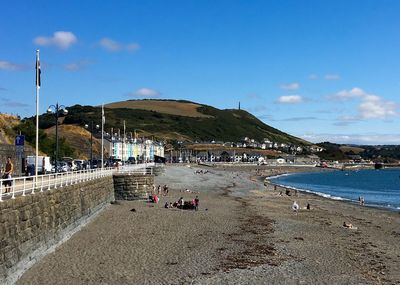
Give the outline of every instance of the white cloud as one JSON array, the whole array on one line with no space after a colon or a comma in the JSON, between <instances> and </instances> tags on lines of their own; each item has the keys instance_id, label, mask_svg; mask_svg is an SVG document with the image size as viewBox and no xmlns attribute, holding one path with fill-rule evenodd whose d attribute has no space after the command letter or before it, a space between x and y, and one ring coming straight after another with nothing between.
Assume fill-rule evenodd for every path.
<instances>
[{"instance_id":1,"label":"white cloud","mask_svg":"<svg viewBox=\"0 0 400 285\"><path fill-rule=\"evenodd\" d=\"M278 103L285 104L294 104L301 103L305 100L304 99L302 96L298 95L288 95L286 96L280 96L277 101Z\"/></svg>"},{"instance_id":2,"label":"white cloud","mask_svg":"<svg viewBox=\"0 0 400 285\"><path fill-rule=\"evenodd\" d=\"M301 121L316 120L320 120L316 117L311 116L307 117L294 117L282 119L281 120L277 120L275 121L279 121L294 122Z\"/></svg>"},{"instance_id":3,"label":"white cloud","mask_svg":"<svg viewBox=\"0 0 400 285\"><path fill-rule=\"evenodd\" d=\"M361 97L366 96L367 94L365 91L360 88L356 87L355 87L350 90L343 90L336 93L334 97L336 98L345 100L350 98Z\"/></svg>"},{"instance_id":4,"label":"white cloud","mask_svg":"<svg viewBox=\"0 0 400 285\"><path fill-rule=\"evenodd\" d=\"M0 59L0 70L15 71L26 70L27 68L27 66L26 65L18 64L7 61L1 61Z\"/></svg>"},{"instance_id":5,"label":"white cloud","mask_svg":"<svg viewBox=\"0 0 400 285\"><path fill-rule=\"evenodd\" d=\"M51 37L47 37L41 36L37 37L32 41L36 44L40 46L55 46L61 49L67 49L77 42L78 41L76 36L71 32L65 31L57 31Z\"/></svg>"},{"instance_id":6,"label":"white cloud","mask_svg":"<svg viewBox=\"0 0 400 285\"><path fill-rule=\"evenodd\" d=\"M72 63L64 65L64 69L68 71L76 71L84 69L86 67L91 64L95 64L94 63L93 61L85 60L81 60L81 61L74 63Z\"/></svg>"},{"instance_id":7,"label":"white cloud","mask_svg":"<svg viewBox=\"0 0 400 285\"><path fill-rule=\"evenodd\" d=\"M298 136L310 142L316 143L328 141L330 142L342 144L349 144L370 145L397 144L400 140L400 134L350 134L352 135L346 134L334 134L325 133L321 134L306 134Z\"/></svg>"},{"instance_id":8,"label":"white cloud","mask_svg":"<svg viewBox=\"0 0 400 285\"><path fill-rule=\"evenodd\" d=\"M310 74L308 77L308 79L313 80L317 80L319 78L318 75L314 74Z\"/></svg>"},{"instance_id":9,"label":"white cloud","mask_svg":"<svg viewBox=\"0 0 400 285\"><path fill-rule=\"evenodd\" d=\"M115 52L124 50L129 51L135 51L139 49L140 47L140 45L136 43L132 43L124 44L113 40L109 38L104 38L99 41L100 46L109 51Z\"/></svg>"},{"instance_id":10,"label":"white cloud","mask_svg":"<svg viewBox=\"0 0 400 285\"><path fill-rule=\"evenodd\" d=\"M377 96L373 95L369 95L364 97L361 103L358 108L361 118L366 119L386 119L390 117L398 116L398 110L397 112L398 107L396 103L389 101L384 100Z\"/></svg>"},{"instance_id":11,"label":"white cloud","mask_svg":"<svg viewBox=\"0 0 400 285\"><path fill-rule=\"evenodd\" d=\"M352 117L352 121L363 119L387 119L399 115L398 108L399 106L394 102L386 100L379 96L373 94L369 94L362 89L357 87L350 90L343 90L335 94L334 97L342 100L346 100L354 98L357 98L361 100L358 107L358 116ZM339 120L343 122L345 120Z\"/></svg>"},{"instance_id":12,"label":"white cloud","mask_svg":"<svg viewBox=\"0 0 400 285\"><path fill-rule=\"evenodd\" d=\"M162 93L157 90L149 88L142 88L128 94L129 96L138 97L155 98L160 96L161 94Z\"/></svg>"},{"instance_id":13,"label":"white cloud","mask_svg":"<svg viewBox=\"0 0 400 285\"><path fill-rule=\"evenodd\" d=\"M340 78L340 76L336 74L328 74L324 76L324 79L327 80L339 80Z\"/></svg>"},{"instance_id":14,"label":"white cloud","mask_svg":"<svg viewBox=\"0 0 400 285\"><path fill-rule=\"evenodd\" d=\"M283 84L279 87L284 90L298 90L300 88L300 84L296 82L292 83L286 84Z\"/></svg>"}]
</instances>

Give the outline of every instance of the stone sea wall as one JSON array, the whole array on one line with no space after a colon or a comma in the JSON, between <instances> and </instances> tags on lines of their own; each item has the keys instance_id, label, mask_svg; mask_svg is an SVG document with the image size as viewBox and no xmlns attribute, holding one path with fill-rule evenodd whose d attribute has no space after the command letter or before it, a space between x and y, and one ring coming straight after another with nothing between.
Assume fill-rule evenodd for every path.
<instances>
[{"instance_id":1,"label":"stone sea wall","mask_svg":"<svg viewBox=\"0 0 400 285\"><path fill-rule=\"evenodd\" d=\"M154 183L154 175L150 174L115 174L114 179L115 200L130 200L147 199L149 194L151 194L152 190L152 186Z\"/></svg>"},{"instance_id":2,"label":"stone sea wall","mask_svg":"<svg viewBox=\"0 0 400 285\"><path fill-rule=\"evenodd\" d=\"M0 205L0 284L13 284L25 270L31 266L42 257L53 250L60 244L76 232L114 199L114 187L112 177L107 177L40 193L3 201Z\"/></svg>"}]
</instances>

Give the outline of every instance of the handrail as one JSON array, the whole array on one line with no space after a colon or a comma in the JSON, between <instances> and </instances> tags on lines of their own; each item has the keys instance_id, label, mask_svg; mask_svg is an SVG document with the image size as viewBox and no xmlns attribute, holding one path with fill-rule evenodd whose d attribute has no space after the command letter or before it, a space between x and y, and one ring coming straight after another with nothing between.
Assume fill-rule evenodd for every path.
<instances>
[{"instance_id":1,"label":"handrail","mask_svg":"<svg viewBox=\"0 0 400 285\"><path fill-rule=\"evenodd\" d=\"M144 174L148 173L152 174L152 170L148 171L147 168L154 166L154 163L144 163L142 164L126 165L115 168L110 167L94 169L89 169L49 174L34 176L29 176L17 177L9 179L0 179L0 202L11 197L11 199L15 199L16 196L21 196L32 195L38 192L42 192L88 181L110 176L116 173L124 173L128 174L135 173L140 173ZM11 182L11 185L8 184L4 182ZM9 190L9 194L5 192Z\"/></svg>"}]
</instances>

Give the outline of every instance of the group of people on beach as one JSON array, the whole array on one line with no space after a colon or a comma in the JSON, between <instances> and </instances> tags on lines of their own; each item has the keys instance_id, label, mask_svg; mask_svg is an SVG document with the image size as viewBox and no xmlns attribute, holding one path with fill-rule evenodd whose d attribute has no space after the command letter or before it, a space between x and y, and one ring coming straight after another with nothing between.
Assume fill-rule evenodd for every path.
<instances>
[{"instance_id":1,"label":"group of people on beach","mask_svg":"<svg viewBox=\"0 0 400 285\"><path fill-rule=\"evenodd\" d=\"M164 204L164 208L168 209L169 208L188 209L195 210L197 211L199 207L199 197L197 196L190 201L185 201L183 197L181 197L176 201L172 203L173 202L167 202Z\"/></svg>"},{"instance_id":2,"label":"group of people on beach","mask_svg":"<svg viewBox=\"0 0 400 285\"><path fill-rule=\"evenodd\" d=\"M365 205L365 201L364 197L360 196L359 195L358 201L360 206L364 206Z\"/></svg>"},{"instance_id":3,"label":"group of people on beach","mask_svg":"<svg viewBox=\"0 0 400 285\"><path fill-rule=\"evenodd\" d=\"M183 197L179 197L178 201L172 202L165 202L164 207L165 208L191 209L193 209L197 211L199 206L199 198L200 197L196 196L190 201L185 201ZM161 195L166 196L167 196L169 192L169 188L166 184L163 186L159 185L156 187L154 183L153 186L153 190L151 194L150 196L149 194L148 201L151 203L159 203ZM199 193L197 192L191 191L185 188L184 192L193 193ZM183 190L179 191L183 193Z\"/></svg>"},{"instance_id":4,"label":"group of people on beach","mask_svg":"<svg viewBox=\"0 0 400 285\"><path fill-rule=\"evenodd\" d=\"M204 170L204 172L201 168L200 170L197 170L193 173L196 174L206 174L210 171L207 170Z\"/></svg>"},{"instance_id":5,"label":"group of people on beach","mask_svg":"<svg viewBox=\"0 0 400 285\"><path fill-rule=\"evenodd\" d=\"M166 184L163 186L159 185L156 187L154 183L153 185L153 189L152 194L155 194L167 196L169 192L169 189L167 185Z\"/></svg>"}]
</instances>

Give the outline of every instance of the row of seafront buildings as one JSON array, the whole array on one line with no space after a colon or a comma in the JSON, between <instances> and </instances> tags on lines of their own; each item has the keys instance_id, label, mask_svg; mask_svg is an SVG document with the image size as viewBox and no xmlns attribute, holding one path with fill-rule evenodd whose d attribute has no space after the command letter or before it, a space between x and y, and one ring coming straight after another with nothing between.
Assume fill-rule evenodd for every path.
<instances>
[{"instance_id":1,"label":"row of seafront buildings","mask_svg":"<svg viewBox=\"0 0 400 285\"><path fill-rule=\"evenodd\" d=\"M190 163L209 162L213 163L216 162L245 163L249 163L268 164L272 165L279 164L288 164L311 165L316 165L320 163L320 160L318 156L314 154L306 155L297 155L282 153L276 157L270 158L266 155L254 149L223 150L200 150L202 151L187 149L182 149L180 150L172 150L165 153L165 160L173 163L186 162Z\"/></svg>"},{"instance_id":2,"label":"row of seafront buildings","mask_svg":"<svg viewBox=\"0 0 400 285\"><path fill-rule=\"evenodd\" d=\"M112 137L107 140L108 144L109 153L110 157L115 159L119 159L123 161L132 160L140 162L151 162L155 160L155 156L164 157L164 147L162 143L148 139L123 139Z\"/></svg>"}]
</instances>

